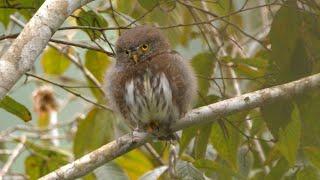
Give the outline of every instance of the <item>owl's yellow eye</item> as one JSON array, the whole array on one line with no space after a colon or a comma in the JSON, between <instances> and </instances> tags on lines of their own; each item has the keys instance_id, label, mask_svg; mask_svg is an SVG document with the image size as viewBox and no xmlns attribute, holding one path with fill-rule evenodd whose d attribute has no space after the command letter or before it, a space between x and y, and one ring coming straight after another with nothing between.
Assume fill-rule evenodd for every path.
<instances>
[{"instance_id":1,"label":"owl's yellow eye","mask_svg":"<svg viewBox=\"0 0 320 180\"><path fill-rule=\"evenodd\" d=\"M142 51L147 51L149 47L148 44L143 44L141 47Z\"/></svg>"}]
</instances>

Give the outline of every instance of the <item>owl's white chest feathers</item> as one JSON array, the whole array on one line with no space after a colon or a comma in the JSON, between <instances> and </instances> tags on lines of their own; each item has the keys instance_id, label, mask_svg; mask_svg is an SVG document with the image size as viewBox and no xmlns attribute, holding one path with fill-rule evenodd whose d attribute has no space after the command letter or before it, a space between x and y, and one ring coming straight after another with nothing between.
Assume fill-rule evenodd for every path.
<instances>
[{"instance_id":1,"label":"owl's white chest feathers","mask_svg":"<svg viewBox=\"0 0 320 180\"><path fill-rule=\"evenodd\" d=\"M179 116L178 110L175 106L172 101L172 93L170 85L168 80L165 74L161 72L156 74L152 74L150 70L147 70L145 74L141 77L137 77L127 82L125 86L125 100L128 105L129 109L129 117L133 120L138 124L146 124L151 121L166 122L172 121L176 120Z\"/></svg>"}]
</instances>

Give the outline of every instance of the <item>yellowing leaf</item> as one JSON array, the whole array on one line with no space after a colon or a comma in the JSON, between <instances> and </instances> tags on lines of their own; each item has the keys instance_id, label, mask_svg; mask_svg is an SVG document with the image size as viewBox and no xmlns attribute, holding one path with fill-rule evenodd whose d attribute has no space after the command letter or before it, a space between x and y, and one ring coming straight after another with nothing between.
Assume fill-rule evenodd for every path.
<instances>
[{"instance_id":1,"label":"yellowing leaf","mask_svg":"<svg viewBox=\"0 0 320 180\"><path fill-rule=\"evenodd\" d=\"M144 174L149 171L153 169L153 166L151 162L144 153L143 154L140 150L136 149L116 159L115 162L125 170L123 171L126 171L130 178L131 179L137 179Z\"/></svg>"},{"instance_id":2,"label":"yellowing leaf","mask_svg":"<svg viewBox=\"0 0 320 180\"><path fill-rule=\"evenodd\" d=\"M55 49L51 48L47 48L44 52L41 58L41 61L42 67L45 73L52 75L60 75L64 73L66 71L70 64L70 62L66 56Z\"/></svg>"},{"instance_id":3,"label":"yellowing leaf","mask_svg":"<svg viewBox=\"0 0 320 180\"><path fill-rule=\"evenodd\" d=\"M114 131L113 130L113 123L114 117L112 113L112 112L96 108L93 108L87 115L85 119L81 121L78 125L78 129L74 140L73 151L75 155L76 158L80 157L85 154L88 153L93 150L112 140Z\"/></svg>"}]
</instances>

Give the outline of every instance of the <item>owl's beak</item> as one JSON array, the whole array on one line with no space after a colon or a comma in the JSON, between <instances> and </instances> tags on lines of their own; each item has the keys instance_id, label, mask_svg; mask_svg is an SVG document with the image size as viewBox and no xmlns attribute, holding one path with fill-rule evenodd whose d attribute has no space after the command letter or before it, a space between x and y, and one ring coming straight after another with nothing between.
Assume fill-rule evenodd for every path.
<instances>
[{"instance_id":1,"label":"owl's beak","mask_svg":"<svg viewBox=\"0 0 320 180\"><path fill-rule=\"evenodd\" d=\"M139 54L133 53L132 56L132 60L136 63L138 63L139 60L138 55Z\"/></svg>"}]
</instances>

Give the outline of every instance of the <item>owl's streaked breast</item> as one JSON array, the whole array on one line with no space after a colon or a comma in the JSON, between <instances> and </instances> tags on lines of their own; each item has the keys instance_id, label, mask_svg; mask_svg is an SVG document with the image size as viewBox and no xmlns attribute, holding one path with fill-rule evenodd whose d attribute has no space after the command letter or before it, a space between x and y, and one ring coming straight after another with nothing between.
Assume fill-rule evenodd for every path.
<instances>
[{"instance_id":1,"label":"owl's streaked breast","mask_svg":"<svg viewBox=\"0 0 320 180\"><path fill-rule=\"evenodd\" d=\"M162 72L153 73L147 69L144 74L139 76L135 77L127 82L125 86L125 94L124 98L129 108L129 117L133 120L138 124L146 124L151 121L166 122L171 122L177 119L179 116L178 108L173 104L172 99L172 93L170 85L166 75Z\"/></svg>"}]
</instances>

